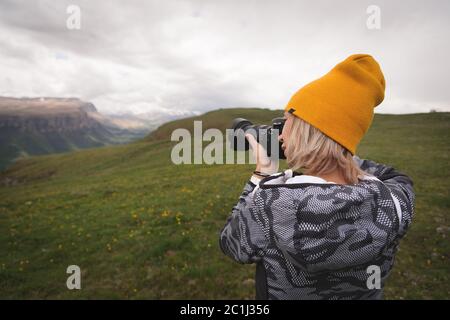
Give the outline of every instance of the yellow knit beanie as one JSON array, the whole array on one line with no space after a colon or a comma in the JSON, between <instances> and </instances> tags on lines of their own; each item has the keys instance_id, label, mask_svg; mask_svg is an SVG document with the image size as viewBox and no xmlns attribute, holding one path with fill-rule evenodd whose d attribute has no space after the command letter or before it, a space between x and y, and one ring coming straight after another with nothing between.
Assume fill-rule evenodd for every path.
<instances>
[{"instance_id":1,"label":"yellow knit beanie","mask_svg":"<svg viewBox=\"0 0 450 320\"><path fill-rule=\"evenodd\" d=\"M302 119L312 125L347 149L354 155L358 144L371 125L375 107L384 100L385 80L379 65L372 56L365 54L356 54L350 56L336 66L324 76L304 86L294 94L284 110Z\"/></svg>"}]
</instances>

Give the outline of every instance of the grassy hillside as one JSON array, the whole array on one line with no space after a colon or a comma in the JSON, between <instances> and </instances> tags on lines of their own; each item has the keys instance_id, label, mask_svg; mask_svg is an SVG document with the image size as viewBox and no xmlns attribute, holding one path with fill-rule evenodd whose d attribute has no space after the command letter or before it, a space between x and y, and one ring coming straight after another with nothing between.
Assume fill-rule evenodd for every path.
<instances>
[{"instance_id":1,"label":"grassy hillside","mask_svg":"<svg viewBox=\"0 0 450 320\"><path fill-rule=\"evenodd\" d=\"M253 168L248 165L172 165L170 159L171 142L153 138L128 145L85 150L67 154L35 157L21 161L0 175L0 259L0 298L208 298L252 298L254 294L253 265L238 265L222 254L218 246L218 235ZM415 183L416 197L416 216L411 229L401 244L395 267L386 287L386 299L412 298L450 298L449 273L449 189L450 113L408 115L376 115L373 125L358 150L358 155L391 165L411 176ZM233 117L243 115L251 120L253 115L269 120L279 112L250 110L248 114L225 110L216 113L210 121L224 125ZM66 287L66 267L72 264L80 265L82 272L82 290L70 291ZM159 129L161 136L167 137L178 124L168 124Z\"/></svg>"},{"instance_id":2,"label":"grassy hillside","mask_svg":"<svg viewBox=\"0 0 450 320\"><path fill-rule=\"evenodd\" d=\"M221 109L208 112L202 115L186 118L166 123L159 127L146 138L151 141L165 139L170 139L172 132L178 128L183 128L187 129L191 132L193 132L194 121L202 120L202 127L203 131L212 128L216 128L224 132L230 125L233 119L238 118L245 118L251 121L255 124L271 124L272 118L284 116L282 110L275 110L252 108L245 109L239 108L235 108L233 109Z\"/></svg>"}]
</instances>

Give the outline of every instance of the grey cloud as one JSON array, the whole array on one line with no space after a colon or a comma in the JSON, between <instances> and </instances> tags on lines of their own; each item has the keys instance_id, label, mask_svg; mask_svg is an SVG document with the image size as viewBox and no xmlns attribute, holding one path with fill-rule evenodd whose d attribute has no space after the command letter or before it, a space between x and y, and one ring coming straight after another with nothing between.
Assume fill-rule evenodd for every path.
<instances>
[{"instance_id":1,"label":"grey cloud","mask_svg":"<svg viewBox=\"0 0 450 320\"><path fill-rule=\"evenodd\" d=\"M385 73L388 87L385 101L375 111L388 113L425 112L434 107L450 110L450 91L446 87L446 79L449 68L449 21L447 17L450 8L449 1L382 1L354 0L342 2L330 1L199 1L75 1L0 0L0 95L75 96L95 102L101 111L118 112L127 109L139 112L147 112L158 108L203 111L223 107L251 106L281 108L298 88L320 76L349 54L360 52L371 53L378 59ZM65 26L67 16L66 9L72 3L81 7L82 30L68 30ZM365 23L367 18L366 9L369 4L380 5L382 26L381 30L367 30Z\"/></svg>"}]
</instances>

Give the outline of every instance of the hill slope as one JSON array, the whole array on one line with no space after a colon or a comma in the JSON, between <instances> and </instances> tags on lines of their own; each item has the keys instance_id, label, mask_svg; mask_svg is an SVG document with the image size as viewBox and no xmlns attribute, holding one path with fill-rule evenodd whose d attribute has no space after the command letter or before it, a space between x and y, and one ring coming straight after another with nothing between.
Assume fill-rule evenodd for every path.
<instances>
[{"instance_id":1,"label":"hill slope","mask_svg":"<svg viewBox=\"0 0 450 320\"><path fill-rule=\"evenodd\" d=\"M255 124L270 124L273 118L283 116L283 110L276 110L253 108L234 108L232 109L220 109L208 112L201 115L177 120L166 123L157 128L155 131L151 132L147 138L149 141L153 140L170 139L171 134L175 129L184 128L188 130L192 133L193 129L194 121L202 120L202 129L206 130L210 128L216 128L224 132L230 125L233 119L238 118L245 118L251 121Z\"/></svg>"},{"instance_id":2,"label":"hill slope","mask_svg":"<svg viewBox=\"0 0 450 320\"><path fill-rule=\"evenodd\" d=\"M0 176L0 265L0 297L5 298L220 298L250 298L254 296L253 278L254 266L234 263L220 252L218 245L218 234L254 168L248 165L173 165L170 161L171 143L166 140L138 142L126 145L79 151L69 154L34 157L20 161ZM407 115L375 115L374 123L358 149L359 156L392 165L411 176L415 183L416 197L416 216L411 229L402 243L393 272L386 285L386 298L448 298L449 290L448 243L450 184L448 155L450 150L450 113L445 113ZM78 264L82 271L82 290L68 291L65 286L67 265Z\"/></svg>"}]
</instances>

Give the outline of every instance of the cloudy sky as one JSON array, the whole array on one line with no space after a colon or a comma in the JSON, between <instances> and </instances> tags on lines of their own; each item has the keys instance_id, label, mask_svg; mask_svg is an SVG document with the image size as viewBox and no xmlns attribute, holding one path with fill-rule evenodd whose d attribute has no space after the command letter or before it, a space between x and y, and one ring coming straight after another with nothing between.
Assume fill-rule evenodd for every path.
<instances>
[{"instance_id":1,"label":"cloudy sky","mask_svg":"<svg viewBox=\"0 0 450 320\"><path fill-rule=\"evenodd\" d=\"M158 111L177 113L202 112L218 108L247 107L283 108L293 93L302 86L327 72L337 63L353 53L370 53L379 61L385 75L387 88L385 101L374 110L379 113L400 113L427 112L432 108L450 112L449 72L450 68L450 1L381 1L377 0L315 1L258 0L124 1L98 0L76 1L0 0L0 96L41 96L76 97L93 102L100 111L109 113L132 112L136 113ZM76 4L81 10L80 29L69 29L67 7ZM380 9L380 29L368 29L368 5L377 5Z\"/></svg>"}]
</instances>

